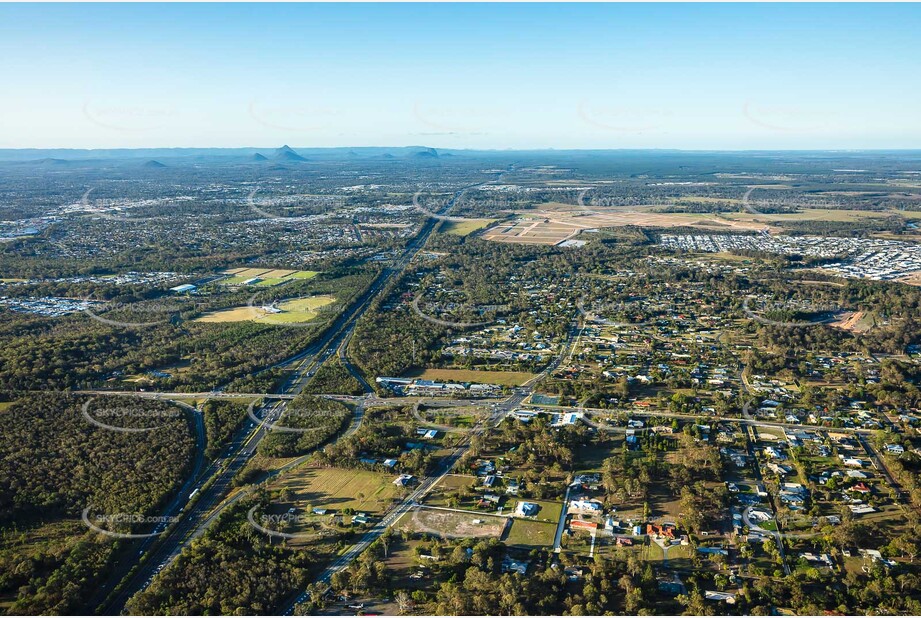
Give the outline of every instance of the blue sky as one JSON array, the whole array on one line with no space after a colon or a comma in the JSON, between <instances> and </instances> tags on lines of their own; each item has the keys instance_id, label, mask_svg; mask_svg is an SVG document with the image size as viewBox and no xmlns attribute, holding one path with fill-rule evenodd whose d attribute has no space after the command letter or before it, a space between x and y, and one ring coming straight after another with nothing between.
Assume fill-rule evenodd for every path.
<instances>
[{"instance_id":1,"label":"blue sky","mask_svg":"<svg viewBox=\"0 0 921 618\"><path fill-rule=\"evenodd\" d=\"M376 4L372 5L296 4L0 4L0 147L33 147L300 146L426 145L459 148L674 148L697 149L811 148L921 148L921 4Z\"/></svg>"}]
</instances>

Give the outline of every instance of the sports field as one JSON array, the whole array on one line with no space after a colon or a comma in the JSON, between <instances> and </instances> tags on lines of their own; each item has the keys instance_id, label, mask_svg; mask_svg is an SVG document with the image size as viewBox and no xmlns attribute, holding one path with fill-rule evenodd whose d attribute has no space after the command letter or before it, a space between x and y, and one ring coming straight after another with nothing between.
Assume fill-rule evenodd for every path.
<instances>
[{"instance_id":1,"label":"sports field","mask_svg":"<svg viewBox=\"0 0 921 618\"><path fill-rule=\"evenodd\" d=\"M281 311L277 313L271 312L260 306L245 306L211 312L199 317L196 322L217 323L252 321L267 324L305 323L315 319L319 314L319 310L335 302L335 297L322 295L305 298L288 300L281 303L276 307Z\"/></svg>"},{"instance_id":2,"label":"sports field","mask_svg":"<svg viewBox=\"0 0 921 618\"><path fill-rule=\"evenodd\" d=\"M301 467L286 475L284 479L272 485L272 489L290 488L294 494L294 502L301 508L324 508L340 512L344 509L351 508L359 512L382 513L389 505L392 499L398 497L398 489L392 482L396 475L388 475L371 471L334 468L317 468Z\"/></svg>"},{"instance_id":3,"label":"sports field","mask_svg":"<svg viewBox=\"0 0 921 618\"><path fill-rule=\"evenodd\" d=\"M225 271L223 274L230 276L217 282L223 285L241 285L246 281L253 278L261 279L255 285L261 287L270 287L294 280L304 280L309 279L319 274L317 271L305 271L281 269L249 268L238 268Z\"/></svg>"}]
</instances>

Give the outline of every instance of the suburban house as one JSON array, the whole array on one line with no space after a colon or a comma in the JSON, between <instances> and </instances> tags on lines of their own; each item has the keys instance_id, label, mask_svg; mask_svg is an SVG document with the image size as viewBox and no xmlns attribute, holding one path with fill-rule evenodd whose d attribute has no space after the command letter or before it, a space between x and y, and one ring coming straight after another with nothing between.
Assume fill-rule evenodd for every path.
<instances>
[{"instance_id":1,"label":"suburban house","mask_svg":"<svg viewBox=\"0 0 921 618\"><path fill-rule=\"evenodd\" d=\"M530 517L536 515L539 509L539 505L535 503L522 501L518 503L516 509L515 514L521 516Z\"/></svg>"},{"instance_id":2,"label":"suburban house","mask_svg":"<svg viewBox=\"0 0 921 618\"><path fill-rule=\"evenodd\" d=\"M574 510L586 513L601 513L603 509L600 501L594 500L577 499L570 501L570 510Z\"/></svg>"},{"instance_id":3,"label":"suburban house","mask_svg":"<svg viewBox=\"0 0 921 618\"><path fill-rule=\"evenodd\" d=\"M599 529L599 524L596 522L578 519L573 519L570 523L570 529L583 529L588 530L594 533Z\"/></svg>"}]
</instances>

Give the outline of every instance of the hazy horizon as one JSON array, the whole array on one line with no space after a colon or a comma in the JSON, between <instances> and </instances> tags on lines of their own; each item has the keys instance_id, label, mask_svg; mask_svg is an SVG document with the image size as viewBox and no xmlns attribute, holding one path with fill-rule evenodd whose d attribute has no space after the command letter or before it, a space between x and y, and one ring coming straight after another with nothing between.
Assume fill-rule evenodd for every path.
<instances>
[{"instance_id":1,"label":"hazy horizon","mask_svg":"<svg viewBox=\"0 0 921 618\"><path fill-rule=\"evenodd\" d=\"M916 5L662 4L361 5L137 4L43 5L0 4L0 49L6 59L0 73L9 93L0 103L0 148L85 148L246 147L240 144L307 144L311 147L431 146L442 149L505 150L679 149L684 150L899 150L921 148L921 120L916 112L921 86L910 76L921 62L921 8Z\"/></svg>"}]
</instances>

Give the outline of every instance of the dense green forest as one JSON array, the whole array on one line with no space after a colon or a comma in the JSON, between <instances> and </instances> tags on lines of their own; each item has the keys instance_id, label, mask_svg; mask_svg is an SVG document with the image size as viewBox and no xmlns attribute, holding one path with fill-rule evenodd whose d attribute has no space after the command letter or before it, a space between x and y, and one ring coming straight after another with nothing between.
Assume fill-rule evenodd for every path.
<instances>
[{"instance_id":1,"label":"dense green forest","mask_svg":"<svg viewBox=\"0 0 921 618\"><path fill-rule=\"evenodd\" d=\"M334 400L302 394L288 404L280 420L276 424L280 427L289 428L295 431L273 430L259 444L258 453L270 457L291 457L305 454L327 441L347 424L351 416L351 412L347 406Z\"/></svg>"},{"instance_id":2,"label":"dense green forest","mask_svg":"<svg viewBox=\"0 0 921 618\"><path fill-rule=\"evenodd\" d=\"M223 513L202 538L197 540L167 569L160 574L147 589L132 598L127 607L128 613L137 615L262 615L274 613L286 598L307 582L309 574L317 567L319 557L315 548L292 549L261 533L246 521L246 512L259 502L247 499L234 504Z\"/></svg>"},{"instance_id":3,"label":"dense green forest","mask_svg":"<svg viewBox=\"0 0 921 618\"><path fill-rule=\"evenodd\" d=\"M206 457L212 459L218 456L226 443L230 441L233 435L241 426L246 416L246 405L230 400L208 400L203 404L202 409L207 444L205 452Z\"/></svg>"},{"instance_id":4,"label":"dense green forest","mask_svg":"<svg viewBox=\"0 0 921 618\"><path fill-rule=\"evenodd\" d=\"M359 395L364 394L364 389L357 379L349 373L348 369L336 359L332 360L323 364L306 386L303 392L313 394L326 394Z\"/></svg>"},{"instance_id":5,"label":"dense green forest","mask_svg":"<svg viewBox=\"0 0 921 618\"><path fill-rule=\"evenodd\" d=\"M148 515L157 513L183 482L191 464L195 445L188 418L181 409L159 402L122 397L90 398L47 393L27 396L1 413L5 421L0 426L0 583L0 597L16 597L10 613L77 613L105 574L118 547L113 539L90 531L80 520L83 509L92 507L92 513ZM153 431L126 433L95 427L82 414L86 403L88 413L110 425L128 427L155 427ZM101 527L120 532L139 532L116 522Z\"/></svg>"}]
</instances>

